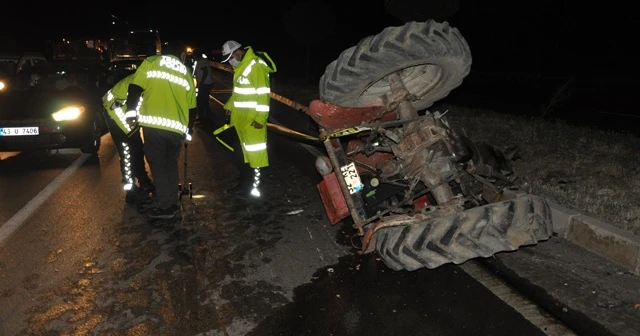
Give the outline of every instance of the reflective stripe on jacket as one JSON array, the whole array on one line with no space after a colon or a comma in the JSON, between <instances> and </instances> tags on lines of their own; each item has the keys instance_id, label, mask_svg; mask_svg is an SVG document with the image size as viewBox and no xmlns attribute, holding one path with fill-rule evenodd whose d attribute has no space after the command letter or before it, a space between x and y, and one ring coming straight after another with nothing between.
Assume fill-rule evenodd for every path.
<instances>
[{"instance_id":1,"label":"reflective stripe on jacket","mask_svg":"<svg viewBox=\"0 0 640 336\"><path fill-rule=\"evenodd\" d=\"M231 111L230 124L234 126L241 142L245 161L253 168L259 168L268 166L267 141L267 122L270 110L270 74L276 72L276 66L267 54L263 52L255 53L251 47L246 47L245 55L234 71L234 85L231 97L225 104L224 108ZM263 125L262 129L257 129L251 125L254 121Z\"/></svg>"},{"instance_id":2,"label":"reflective stripe on jacket","mask_svg":"<svg viewBox=\"0 0 640 336\"><path fill-rule=\"evenodd\" d=\"M118 100L121 104L125 104L129 85L133 77L133 74L124 78L118 82L102 97L103 105L108 114L116 123L121 130L126 134L130 132L131 130L130 126L126 123L125 113L126 109L124 106L111 109L114 103Z\"/></svg>"},{"instance_id":3,"label":"reflective stripe on jacket","mask_svg":"<svg viewBox=\"0 0 640 336\"><path fill-rule=\"evenodd\" d=\"M193 78L187 68L178 57L168 55L148 56L134 74L131 83L140 86L143 90L143 98L139 107L138 124L143 127L150 127L172 131L177 133L184 134L188 132L189 116L189 109L196 108L196 96Z\"/></svg>"}]
</instances>

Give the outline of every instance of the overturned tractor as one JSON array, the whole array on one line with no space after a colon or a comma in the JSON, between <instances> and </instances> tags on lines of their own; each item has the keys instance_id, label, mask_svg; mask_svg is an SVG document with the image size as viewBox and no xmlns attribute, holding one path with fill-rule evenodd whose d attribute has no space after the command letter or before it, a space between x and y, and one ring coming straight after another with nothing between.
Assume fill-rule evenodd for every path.
<instances>
[{"instance_id":1,"label":"overturned tractor","mask_svg":"<svg viewBox=\"0 0 640 336\"><path fill-rule=\"evenodd\" d=\"M306 112L318 125L328 155L316 160L316 167L323 178L318 187L329 218L333 225L350 216L360 242L359 252L366 253L377 251L387 266L395 270L414 270L425 267L434 268L446 263L461 263L476 257L488 257L502 251L510 251L548 239L552 233L550 209L544 200L537 196L521 193L511 163L517 154L516 149L501 149L485 144L478 144L450 127L443 113L428 110L434 102L444 97L461 83L470 71L471 55L468 45L456 28L431 20L426 22L410 22L402 26L387 28L377 35L364 38L355 46L344 51L329 65L320 81L320 99L312 102Z\"/></svg>"}]
</instances>

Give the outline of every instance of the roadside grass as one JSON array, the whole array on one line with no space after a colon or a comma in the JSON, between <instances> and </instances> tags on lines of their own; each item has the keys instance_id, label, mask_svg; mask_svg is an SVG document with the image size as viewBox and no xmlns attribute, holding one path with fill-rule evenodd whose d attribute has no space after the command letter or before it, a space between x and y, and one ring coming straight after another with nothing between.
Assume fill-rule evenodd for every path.
<instances>
[{"instance_id":1,"label":"roadside grass","mask_svg":"<svg viewBox=\"0 0 640 336\"><path fill-rule=\"evenodd\" d=\"M520 150L522 157L514 162L514 169L523 181L527 192L539 195L580 213L603 221L640 236L640 154L640 139L637 135L585 127L574 126L562 121L552 121L539 118L503 114L488 110L445 104L438 104L430 110L448 111L447 118L454 129L466 135L475 142L485 142L500 148L516 145ZM283 85L273 91L307 106L311 100L318 98L317 85Z\"/></svg>"},{"instance_id":2,"label":"roadside grass","mask_svg":"<svg viewBox=\"0 0 640 336\"><path fill-rule=\"evenodd\" d=\"M640 138L632 134L602 130L594 128L574 126L561 121L553 121L502 114L491 111L454 106L439 106L439 109L447 109L451 111L448 118L452 127L468 136L476 142L486 142L499 148L514 145L520 149L522 158L514 162L514 168L525 183L528 192L542 196L583 214L603 221L640 235L640 156L636 153L640 147Z\"/></svg>"}]
</instances>

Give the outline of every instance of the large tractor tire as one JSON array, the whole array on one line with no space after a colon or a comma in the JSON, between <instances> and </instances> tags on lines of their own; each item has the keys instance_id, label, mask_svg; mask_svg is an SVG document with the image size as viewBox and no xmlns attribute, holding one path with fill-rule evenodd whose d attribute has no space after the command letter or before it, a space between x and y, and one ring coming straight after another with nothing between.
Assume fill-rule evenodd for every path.
<instances>
[{"instance_id":1,"label":"large tractor tire","mask_svg":"<svg viewBox=\"0 0 640 336\"><path fill-rule=\"evenodd\" d=\"M535 195L523 195L514 199L477 207L455 214L412 225L383 228L376 232L376 250L387 266L394 270L407 270L411 271L421 268L433 269L446 263L459 264L476 257L489 257L499 252L516 250L522 246L536 244L551 237L552 233L551 211L545 200Z\"/></svg>"},{"instance_id":2,"label":"large tractor tire","mask_svg":"<svg viewBox=\"0 0 640 336\"><path fill-rule=\"evenodd\" d=\"M458 30L449 26L447 22L440 23L430 20L425 22L410 22L398 27L388 27L377 35L364 38L355 46L343 51L338 58L327 66L319 84L320 99L338 105L348 107L361 107L381 104L380 97L392 91L385 77L392 73L398 72L406 88L415 98L413 104L417 111L430 107L434 102L447 96L451 90L459 86L470 70L471 62L471 54L467 43Z\"/></svg>"}]
</instances>

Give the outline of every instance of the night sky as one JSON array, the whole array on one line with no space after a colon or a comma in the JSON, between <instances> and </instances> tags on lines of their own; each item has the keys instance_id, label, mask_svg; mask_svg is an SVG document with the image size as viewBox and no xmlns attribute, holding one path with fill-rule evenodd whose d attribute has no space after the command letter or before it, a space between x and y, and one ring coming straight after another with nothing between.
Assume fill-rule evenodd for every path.
<instances>
[{"instance_id":1,"label":"night sky","mask_svg":"<svg viewBox=\"0 0 640 336\"><path fill-rule=\"evenodd\" d=\"M83 6L71 1L58 1L39 4L2 13L2 49L23 48L40 49L43 39L73 35L81 37L107 35L114 14L141 28L153 27L159 30L163 40L181 40L207 50L218 49L225 40L234 39L269 53L285 73L305 64L308 50L312 67L322 68L344 49L357 43L360 38L380 32L385 26L400 25L407 19L422 20L430 17L447 20L461 31L470 44L474 59L474 70L499 71L565 72L587 71L618 71L636 61L634 49L637 38L632 35L640 15L629 7L603 7L602 2L591 5L586 2L568 1L450 0L390 1L407 4L390 14L383 0L360 2L327 0L262 2L240 6L238 1L193 2L199 5L186 6L186 2L146 5L116 0L102 3L93 2ZM303 45L301 37L290 35L291 27L297 21L312 25L293 31L318 33L313 44ZM325 3L325 7L309 6L308 3ZM345 7L344 3L359 3ZM398 12L405 17L396 18Z\"/></svg>"},{"instance_id":2,"label":"night sky","mask_svg":"<svg viewBox=\"0 0 640 336\"><path fill-rule=\"evenodd\" d=\"M511 99L529 102L533 109L545 103L556 88L569 78L575 76L600 83L603 76L610 77L607 89L618 94L615 98L602 94L601 106L592 109L610 108L614 105L625 114L637 110L628 92L638 92L629 83L638 81L635 76L638 68L637 36L640 14L629 5L614 1L600 2L557 0L516 1L510 0L388 0L362 1L310 0L305 1L283 0L257 3L233 1L193 2L189 7L185 1L138 5L133 1L112 0L100 3L92 2L82 5L74 1L41 2L36 5L19 3L9 11L4 9L0 23L0 50L22 49L41 50L47 38L107 36L115 14L137 28L157 28L164 41L180 41L208 52L220 49L223 42L231 38L269 54L279 67L276 76L295 77L317 82L327 64L336 59L341 51L356 44L363 37L379 33L384 27L401 25L408 20L423 21L430 18L447 21L459 30L469 43L473 58L471 74L456 92L466 89L472 91L490 87L495 99ZM497 79L489 85L487 74ZM588 96L596 96L593 92L584 92ZM532 92L529 96L519 94L524 92ZM519 92L504 92L508 88ZM524 87L513 86L524 82Z\"/></svg>"}]
</instances>

